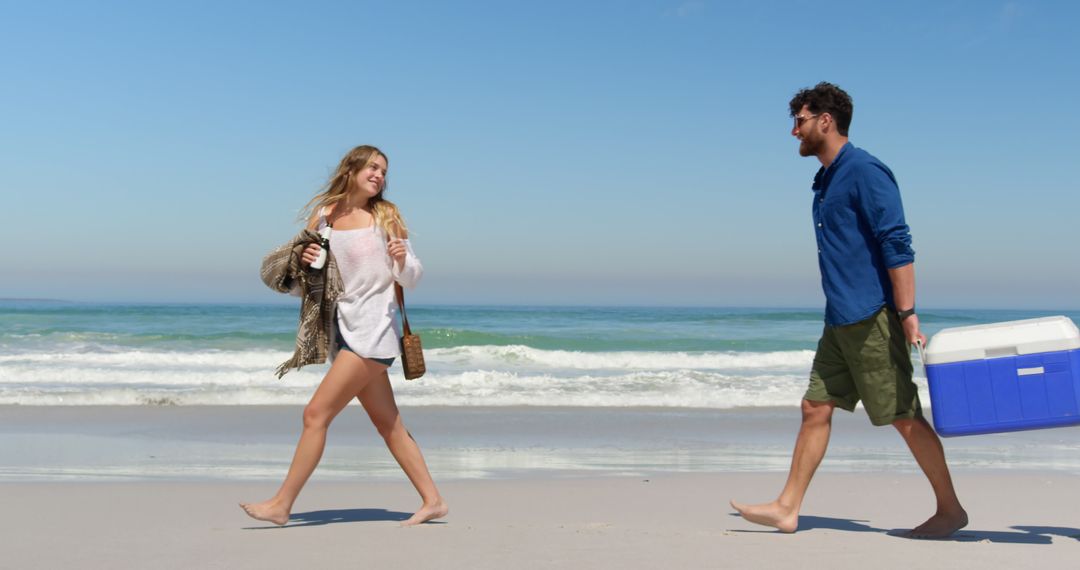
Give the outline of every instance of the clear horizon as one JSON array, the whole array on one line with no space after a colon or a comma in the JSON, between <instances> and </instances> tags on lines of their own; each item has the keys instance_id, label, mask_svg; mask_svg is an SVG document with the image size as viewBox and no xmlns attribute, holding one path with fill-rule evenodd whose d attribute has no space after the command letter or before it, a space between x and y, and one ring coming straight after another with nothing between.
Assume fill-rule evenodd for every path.
<instances>
[{"instance_id":1,"label":"clear horizon","mask_svg":"<svg viewBox=\"0 0 1080 570\"><path fill-rule=\"evenodd\" d=\"M409 302L407 307L430 308L523 309L538 308L565 309L624 309L691 310L695 309L722 310L803 311L824 313L824 306L766 305L659 305L634 304L614 305L592 304L530 304L526 303L508 304L485 304L428 302L415 303ZM75 304L99 306L239 306L299 307L299 300L291 298L274 299L258 301L113 301L41 298L0 298L0 303L42 303ZM1071 313L1080 311L1080 307L1044 307L1036 306L1014 307L996 307L960 306L955 307L933 306L920 307L922 312L942 311L959 312L967 311L982 312L1060 312Z\"/></svg>"}]
</instances>

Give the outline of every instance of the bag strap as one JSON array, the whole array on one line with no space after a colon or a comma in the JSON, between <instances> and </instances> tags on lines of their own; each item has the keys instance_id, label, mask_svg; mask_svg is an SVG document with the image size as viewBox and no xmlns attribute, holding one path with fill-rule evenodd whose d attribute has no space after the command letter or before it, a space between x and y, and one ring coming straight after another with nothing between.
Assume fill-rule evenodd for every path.
<instances>
[{"instance_id":1,"label":"bag strap","mask_svg":"<svg viewBox=\"0 0 1080 570\"><path fill-rule=\"evenodd\" d=\"M409 325L405 308L403 287L395 281L394 285L395 287L396 298L401 311L403 326L403 335L411 335L411 329Z\"/></svg>"},{"instance_id":2,"label":"bag strap","mask_svg":"<svg viewBox=\"0 0 1080 570\"><path fill-rule=\"evenodd\" d=\"M405 308L404 295L403 287L395 279L394 283L396 299L400 309L403 326L403 335L411 335L411 329L409 325ZM386 234L387 242L388 244L392 236ZM394 263L392 259L390 263Z\"/></svg>"}]
</instances>

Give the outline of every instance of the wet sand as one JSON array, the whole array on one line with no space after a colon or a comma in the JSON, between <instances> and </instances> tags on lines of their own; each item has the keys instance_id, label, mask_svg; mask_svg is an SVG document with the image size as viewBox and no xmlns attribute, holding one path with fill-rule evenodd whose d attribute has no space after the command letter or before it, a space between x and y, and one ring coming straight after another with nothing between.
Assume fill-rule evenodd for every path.
<instances>
[{"instance_id":1,"label":"wet sand","mask_svg":"<svg viewBox=\"0 0 1080 570\"><path fill-rule=\"evenodd\" d=\"M909 568L913 565L956 568L1073 567L1080 558L1080 478L1077 427L944 440L960 497L969 511L971 525L948 541L913 541L896 535L926 519L933 509L932 493L894 430L871 428L863 413L837 415L831 449L811 487L797 533L786 536L735 517L727 501L762 502L772 499L783 484L798 423L797 408L726 410L571 408L405 408L402 416L420 442L452 512L444 521L406 529L398 526L420 502L360 410L348 409L332 426L326 457L302 494L288 526L281 528L247 518L236 503L269 498L284 475L299 429L301 407L10 407L0 407L0 568L280 568L284 567L549 568L748 568L789 564L810 568Z\"/></svg>"}]
</instances>

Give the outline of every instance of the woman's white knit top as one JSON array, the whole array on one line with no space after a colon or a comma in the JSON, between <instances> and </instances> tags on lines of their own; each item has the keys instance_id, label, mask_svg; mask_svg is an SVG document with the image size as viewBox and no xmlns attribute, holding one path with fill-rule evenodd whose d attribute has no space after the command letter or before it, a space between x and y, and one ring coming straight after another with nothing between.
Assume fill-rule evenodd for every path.
<instances>
[{"instance_id":1,"label":"woman's white knit top","mask_svg":"<svg viewBox=\"0 0 1080 570\"><path fill-rule=\"evenodd\" d=\"M389 358L400 356L401 327L398 316L399 310L395 296L394 281L409 289L413 289L422 276L423 269L408 240L403 240L406 247L404 268L395 263L387 252L387 237L383 230L373 224L371 227L351 230L331 229L330 248L333 253L342 278L344 289L337 302L337 328L346 343L358 356L373 358ZM318 230L322 230L327 224L324 212L319 221Z\"/></svg>"}]
</instances>

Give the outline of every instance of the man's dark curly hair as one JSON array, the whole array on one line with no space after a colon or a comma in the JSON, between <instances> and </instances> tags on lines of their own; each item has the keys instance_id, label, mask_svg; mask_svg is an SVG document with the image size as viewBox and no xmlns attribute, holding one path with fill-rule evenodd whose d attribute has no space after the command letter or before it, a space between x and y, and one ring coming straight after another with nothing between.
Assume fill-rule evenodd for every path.
<instances>
[{"instance_id":1,"label":"man's dark curly hair","mask_svg":"<svg viewBox=\"0 0 1080 570\"><path fill-rule=\"evenodd\" d=\"M800 90L792 99L789 104L791 116L796 116L801 110L803 106L807 106L809 112L815 115L826 113L832 116L836 123L838 133L843 136L847 136L853 112L853 104L849 95L836 85L826 82L820 82L811 89Z\"/></svg>"}]
</instances>

